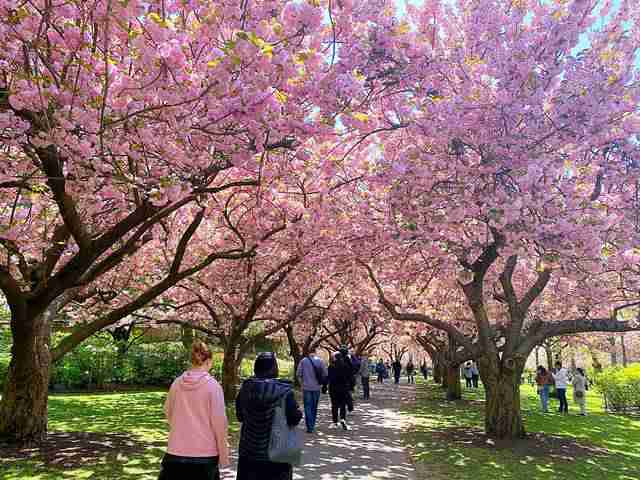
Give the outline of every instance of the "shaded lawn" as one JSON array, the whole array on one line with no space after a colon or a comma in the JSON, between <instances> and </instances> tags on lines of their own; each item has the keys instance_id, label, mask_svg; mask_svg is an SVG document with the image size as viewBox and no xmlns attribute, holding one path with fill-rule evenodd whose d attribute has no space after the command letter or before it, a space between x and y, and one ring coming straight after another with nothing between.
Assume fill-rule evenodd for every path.
<instances>
[{"instance_id":1,"label":"shaded lawn","mask_svg":"<svg viewBox=\"0 0 640 480\"><path fill-rule=\"evenodd\" d=\"M562 416L557 413L541 414L536 389L527 385L522 387L522 409L527 431L574 439L578 443L598 452L590 454L578 451L573 455L551 455L542 451L536 442L516 442L508 448L478 447L478 439L468 441L474 434L460 435L454 441L448 433L462 430L476 432L478 437L482 437L484 392L480 388L478 392L464 390L462 401L446 403L443 390L433 384L423 385L418 386L417 404L406 408L404 413L412 416L415 424L404 436L405 442L412 452L420 480L461 479L485 480L492 479L554 480L558 478L573 479L640 480L640 418L604 413L599 393L592 391L587 392L588 417L580 417L569 393L570 416ZM558 402L551 398L550 409L555 412Z\"/></svg>"},{"instance_id":2,"label":"shaded lawn","mask_svg":"<svg viewBox=\"0 0 640 480\"><path fill-rule=\"evenodd\" d=\"M94 436L86 435L74 444L61 443L56 453L59 461L54 464L46 465L42 458L32 460L0 458L0 478L4 480L33 479L109 479L138 480L157 479L160 462L165 450L168 431L162 408L166 397L165 391L139 393L74 395L51 395L49 406L49 432L91 432L99 435L105 445L97 454L91 454L92 448L86 449L86 443ZM228 409L227 414L231 423L230 428L233 446L238 429L234 413ZM73 458L72 467L66 467L64 458ZM123 445L122 437L130 442L130 446ZM78 455L86 455L84 463Z\"/></svg>"}]
</instances>

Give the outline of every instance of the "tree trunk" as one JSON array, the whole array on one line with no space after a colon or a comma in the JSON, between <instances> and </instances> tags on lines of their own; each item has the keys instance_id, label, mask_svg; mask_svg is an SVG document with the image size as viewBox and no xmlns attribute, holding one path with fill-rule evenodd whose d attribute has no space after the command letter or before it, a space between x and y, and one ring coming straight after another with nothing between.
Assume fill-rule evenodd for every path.
<instances>
[{"instance_id":1,"label":"tree trunk","mask_svg":"<svg viewBox=\"0 0 640 480\"><path fill-rule=\"evenodd\" d=\"M290 324L285 329L287 336L290 349L290 354L293 359L294 363L293 378L294 386L299 388L300 383L296 373L299 365L301 361L304 356L304 352L302 352L295 338L293 328Z\"/></svg>"},{"instance_id":2,"label":"tree trunk","mask_svg":"<svg viewBox=\"0 0 640 480\"><path fill-rule=\"evenodd\" d=\"M609 337L608 340L611 346L610 353L610 361L612 366L617 366L618 364L618 357L616 349L616 337Z\"/></svg>"},{"instance_id":3,"label":"tree trunk","mask_svg":"<svg viewBox=\"0 0 640 480\"><path fill-rule=\"evenodd\" d=\"M623 368L624 367L625 369L628 365L628 361L626 349L624 334L620 336L622 359Z\"/></svg>"},{"instance_id":4,"label":"tree trunk","mask_svg":"<svg viewBox=\"0 0 640 480\"><path fill-rule=\"evenodd\" d=\"M36 443L46 438L48 414L48 389L51 361L49 346L50 335L48 315L45 313L34 318L12 318L13 345L7 380L0 405L0 437L14 443L25 444Z\"/></svg>"},{"instance_id":5,"label":"tree trunk","mask_svg":"<svg viewBox=\"0 0 640 480\"><path fill-rule=\"evenodd\" d=\"M486 390L485 415L485 433L492 438L503 439L510 439L523 438L525 434L524 426L521 414L520 399L520 379L525 362L511 358L503 359L493 359L481 358L478 362L480 373Z\"/></svg>"},{"instance_id":6,"label":"tree trunk","mask_svg":"<svg viewBox=\"0 0 640 480\"><path fill-rule=\"evenodd\" d=\"M440 384L443 382L443 378L441 365L440 361L434 358L433 360L432 358L433 368L433 378L434 382Z\"/></svg>"},{"instance_id":7,"label":"tree trunk","mask_svg":"<svg viewBox=\"0 0 640 480\"><path fill-rule=\"evenodd\" d=\"M185 353L190 359L192 347L194 340L194 331L191 327L183 325L181 328L181 339L183 346L185 350Z\"/></svg>"},{"instance_id":8,"label":"tree trunk","mask_svg":"<svg viewBox=\"0 0 640 480\"><path fill-rule=\"evenodd\" d=\"M446 396L447 400L458 400L462 398L462 391L460 379L460 372L459 365L455 365L455 366L448 364L446 368Z\"/></svg>"},{"instance_id":9,"label":"tree trunk","mask_svg":"<svg viewBox=\"0 0 640 480\"><path fill-rule=\"evenodd\" d=\"M550 370L554 368L553 355L552 349L548 346L543 347L545 350L547 362L547 369Z\"/></svg>"},{"instance_id":10,"label":"tree trunk","mask_svg":"<svg viewBox=\"0 0 640 480\"><path fill-rule=\"evenodd\" d=\"M237 393L237 386L239 382L239 370L242 357L236 354L237 348L225 349L223 361L221 382L225 400L227 403L235 400Z\"/></svg>"}]
</instances>

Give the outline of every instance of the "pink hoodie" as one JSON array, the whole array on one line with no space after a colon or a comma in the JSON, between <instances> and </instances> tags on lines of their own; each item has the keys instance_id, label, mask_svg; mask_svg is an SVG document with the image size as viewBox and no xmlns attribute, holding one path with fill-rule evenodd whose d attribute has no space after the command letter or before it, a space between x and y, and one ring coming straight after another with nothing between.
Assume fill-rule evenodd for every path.
<instances>
[{"instance_id":1,"label":"pink hoodie","mask_svg":"<svg viewBox=\"0 0 640 480\"><path fill-rule=\"evenodd\" d=\"M170 425L170 431L167 452L174 455L189 457L201 457L218 456L220 466L228 465L229 455L227 440L228 426L222 389L218 382L206 372L202 370L193 369L187 371L172 383L165 405L165 413Z\"/></svg>"}]
</instances>

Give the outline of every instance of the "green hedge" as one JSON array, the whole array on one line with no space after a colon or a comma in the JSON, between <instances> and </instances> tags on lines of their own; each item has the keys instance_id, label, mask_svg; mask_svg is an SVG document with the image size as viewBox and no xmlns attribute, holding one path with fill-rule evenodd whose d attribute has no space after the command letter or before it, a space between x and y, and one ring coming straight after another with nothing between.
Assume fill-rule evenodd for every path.
<instances>
[{"instance_id":1,"label":"green hedge","mask_svg":"<svg viewBox=\"0 0 640 480\"><path fill-rule=\"evenodd\" d=\"M168 342L134 345L123 355L119 355L117 346L108 334L99 334L79 346L53 366L50 384L55 388L63 387L69 389L88 388L93 387L102 388L109 384L167 386L188 367L186 355L182 344L177 342Z\"/></svg>"},{"instance_id":2,"label":"green hedge","mask_svg":"<svg viewBox=\"0 0 640 480\"><path fill-rule=\"evenodd\" d=\"M605 407L609 410L619 412L625 412L631 410L640 409L640 364L635 364L625 368L615 367L606 369L596 377L596 387L603 395L605 402Z\"/></svg>"},{"instance_id":3,"label":"green hedge","mask_svg":"<svg viewBox=\"0 0 640 480\"><path fill-rule=\"evenodd\" d=\"M110 384L138 386L167 386L189 366L189 358L181 342L162 342L135 344L123 355L118 355L117 345L108 333L101 333L87 340L52 366L50 385L55 390L75 390L97 388L109 388ZM0 330L0 393L7 375L11 342L10 332ZM240 370L240 375L243 379L253 374L253 355L243 361ZM293 363L288 358L279 359L281 377L290 377ZM215 352L212 373L220 380L222 369L222 352Z\"/></svg>"}]
</instances>

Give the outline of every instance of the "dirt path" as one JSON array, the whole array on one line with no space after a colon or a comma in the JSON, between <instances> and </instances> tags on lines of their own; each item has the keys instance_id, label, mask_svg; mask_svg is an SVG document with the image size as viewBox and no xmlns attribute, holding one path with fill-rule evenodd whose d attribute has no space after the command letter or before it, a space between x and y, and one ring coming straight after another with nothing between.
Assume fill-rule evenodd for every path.
<instances>
[{"instance_id":1,"label":"dirt path","mask_svg":"<svg viewBox=\"0 0 640 480\"><path fill-rule=\"evenodd\" d=\"M366 480L370 479L415 480L415 473L407 452L401 443L401 433L407 425L407 420L399 412L400 403L413 400L415 389L404 384L399 386L385 384L381 386L374 383L371 390L371 401L357 401L355 411L347 417L351 428L350 432L332 428L329 399L327 395L323 395L321 400L317 433L305 435L304 465L294 469L294 480ZM231 480L235 478L234 469L227 469L222 476L223 480ZM360 398L359 392L354 398Z\"/></svg>"}]
</instances>

